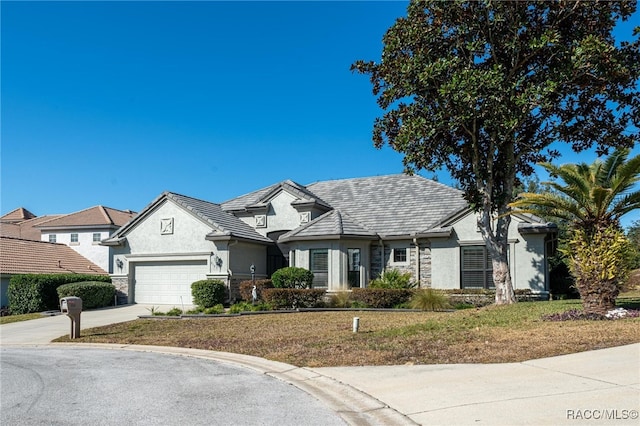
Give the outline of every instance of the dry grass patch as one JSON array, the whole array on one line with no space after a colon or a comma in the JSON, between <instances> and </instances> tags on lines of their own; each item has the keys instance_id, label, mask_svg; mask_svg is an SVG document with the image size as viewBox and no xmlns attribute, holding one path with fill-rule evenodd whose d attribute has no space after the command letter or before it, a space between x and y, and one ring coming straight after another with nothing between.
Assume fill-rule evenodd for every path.
<instances>
[{"instance_id":1,"label":"dry grass patch","mask_svg":"<svg viewBox=\"0 0 640 426\"><path fill-rule=\"evenodd\" d=\"M578 308L580 301L556 301L552 302L537 302L445 313L403 312L312 312L285 314L270 314L223 318L168 320L140 320L82 331L82 342L177 346L247 354L301 366L340 366L455 363L483 363L512 362L640 342L640 318L611 321L588 321L548 322L541 319L543 315ZM354 316L360 317L360 333L352 333L352 320ZM56 341L69 341L67 336Z\"/></svg>"}]
</instances>

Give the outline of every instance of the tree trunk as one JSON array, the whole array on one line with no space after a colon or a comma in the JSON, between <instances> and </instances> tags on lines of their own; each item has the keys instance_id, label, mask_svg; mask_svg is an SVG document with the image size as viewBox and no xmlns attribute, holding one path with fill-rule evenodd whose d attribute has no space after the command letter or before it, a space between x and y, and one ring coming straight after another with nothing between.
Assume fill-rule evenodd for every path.
<instances>
[{"instance_id":1,"label":"tree trunk","mask_svg":"<svg viewBox=\"0 0 640 426\"><path fill-rule=\"evenodd\" d=\"M492 262L493 278L496 293L495 300L495 304L510 304L516 302L514 290L508 262L508 230L510 223L510 216L502 216L496 219L495 231L492 226L491 213L487 211L482 211L479 220L479 225L485 241L487 250Z\"/></svg>"},{"instance_id":2,"label":"tree trunk","mask_svg":"<svg viewBox=\"0 0 640 426\"><path fill-rule=\"evenodd\" d=\"M581 296L584 312L588 314L595 314L604 315L610 310L615 309L616 305L616 299L619 293L619 288L615 279L611 280L603 280L593 276L587 277L576 277L576 286Z\"/></svg>"}]
</instances>

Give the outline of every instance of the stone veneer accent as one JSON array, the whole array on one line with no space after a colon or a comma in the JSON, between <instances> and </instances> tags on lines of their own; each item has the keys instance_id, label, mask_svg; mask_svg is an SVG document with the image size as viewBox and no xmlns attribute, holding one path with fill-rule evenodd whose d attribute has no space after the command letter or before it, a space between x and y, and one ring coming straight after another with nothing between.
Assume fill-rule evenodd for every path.
<instances>
[{"instance_id":1,"label":"stone veneer accent","mask_svg":"<svg viewBox=\"0 0 640 426\"><path fill-rule=\"evenodd\" d=\"M404 273L409 272L415 280L416 262L417 262L415 245L411 244L409 247L409 265L390 265L391 253L392 248L385 244L384 249L384 257L381 256L381 250L380 245L372 245L370 254L371 266L370 276L372 280L378 277L384 268L389 269L397 269ZM419 282L421 288L431 287L431 248L420 245L420 273Z\"/></svg>"},{"instance_id":2,"label":"stone veneer accent","mask_svg":"<svg viewBox=\"0 0 640 426\"><path fill-rule=\"evenodd\" d=\"M117 305L129 304L129 280L128 276L120 276L116 277L112 277L112 284L116 287Z\"/></svg>"}]
</instances>

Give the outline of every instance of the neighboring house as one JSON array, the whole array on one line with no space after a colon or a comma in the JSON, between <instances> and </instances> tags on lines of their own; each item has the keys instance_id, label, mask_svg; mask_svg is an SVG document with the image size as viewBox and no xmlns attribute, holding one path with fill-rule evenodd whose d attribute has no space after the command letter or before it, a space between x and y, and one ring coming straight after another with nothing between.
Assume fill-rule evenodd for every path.
<instances>
[{"instance_id":1,"label":"neighboring house","mask_svg":"<svg viewBox=\"0 0 640 426\"><path fill-rule=\"evenodd\" d=\"M100 242L108 237L119 228L128 222L135 216L134 212L128 210L124 211L98 205L75 213L53 217L32 226L41 234L39 240L65 244L106 271L111 272L112 254L110 247L101 246Z\"/></svg>"},{"instance_id":2,"label":"neighboring house","mask_svg":"<svg viewBox=\"0 0 640 426\"><path fill-rule=\"evenodd\" d=\"M0 306L8 306L7 293L9 281L12 275L19 274L41 274L64 273L107 275L107 272L94 263L77 253L66 245L1 236L0 241Z\"/></svg>"},{"instance_id":3,"label":"neighboring house","mask_svg":"<svg viewBox=\"0 0 640 426\"><path fill-rule=\"evenodd\" d=\"M114 258L110 268L114 284L129 302L167 304L191 303L190 283L202 279L221 279L229 285L232 299L237 297L238 282L251 278L250 267L254 264L257 278L269 277L275 270L287 265L307 268L314 272L314 286L332 291L347 290L352 287L364 287L385 269L397 269L411 273L420 286L446 289L461 288L492 288L491 264L478 228L476 214L470 210L460 191L419 176L391 175L375 177L325 181L303 186L291 181L285 181L218 204L168 192L161 194L137 216L101 244L113 248ZM519 215L513 217L509 235L509 261L515 289L528 289L543 296L549 294L547 255L553 244L556 226L531 216Z\"/></svg>"}]
</instances>

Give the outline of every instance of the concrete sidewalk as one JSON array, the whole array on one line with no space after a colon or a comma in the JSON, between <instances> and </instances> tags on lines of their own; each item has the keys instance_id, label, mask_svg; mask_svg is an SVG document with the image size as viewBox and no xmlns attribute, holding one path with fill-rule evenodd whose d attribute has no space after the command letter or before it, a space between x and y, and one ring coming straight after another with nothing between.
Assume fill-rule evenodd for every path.
<instances>
[{"instance_id":1,"label":"concrete sidewalk","mask_svg":"<svg viewBox=\"0 0 640 426\"><path fill-rule=\"evenodd\" d=\"M638 413L640 406L640 343L631 345L517 363L358 367L302 368L244 355L181 348L123 345L81 345L121 350L131 350L184 355L240 365L283 380L311 394L337 413L350 425L398 425L413 424L436 425L581 425L606 425L639 424ZM58 316L0 326L0 345L46 345L53 339L70 332L69 317ZM140 315L149 315L149 306L127 305L121 307L83 312L81 326L87 328L136 319Z\"/></svg>"},{"instance_id":2,"label":"concrete sidewalk","mask_svg":"<svg viewBox=\"0 0 640 426\"><path fill-rule=\"evenodd\" d=\"M640 406L640 344L625 346L528 361L520 363L360 367L315 368L314 372L349 385L382 401L419 424L430 425L512 425L639 424L638 413Z\"/></svg>"}]
</instances>

